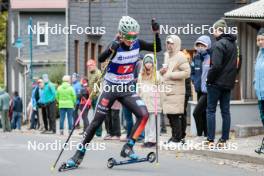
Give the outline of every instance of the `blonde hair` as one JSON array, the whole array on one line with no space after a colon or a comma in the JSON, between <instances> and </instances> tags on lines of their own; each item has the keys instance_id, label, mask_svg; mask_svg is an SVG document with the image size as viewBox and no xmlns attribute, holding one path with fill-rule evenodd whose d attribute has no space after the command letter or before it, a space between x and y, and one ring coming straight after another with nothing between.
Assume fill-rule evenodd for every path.
<instances>
[{"instance_id":1,"label":"blonde hair","mask_svg":"<svg viewBox=\"0 0 264 176\"><path fill-rule=\"evenodd\" d=\"M62 79L63 82L70 82L71 78L69 75L64 75Z\"/></svg>"},{"instance_id":2,"label":"blonde hair","mask_svg":"<svg viewBox=\"0 0 264 176\"><path fill-rule=\"evenodd\" d=\"M188 49L183 49L183 51L182 51L184 56L188 61L190 64L192 62L192 58L191 54L186 50Z\"/></svg>"},{"instance_id":3,"label":"blonde hair","mask_svg":"<svg viewBox=\"0 0 264 176\"><path fill-rule=\"evenodd\" d=\"M150 70L150 78L148 74L147 76L147 71L145 67L145 64L143 64L143 66L141 70L141 74L140 75L142 80L150 80L155 81L154 78L154 64L152 64L152 68Z\"/></svg>"}]
</instances>

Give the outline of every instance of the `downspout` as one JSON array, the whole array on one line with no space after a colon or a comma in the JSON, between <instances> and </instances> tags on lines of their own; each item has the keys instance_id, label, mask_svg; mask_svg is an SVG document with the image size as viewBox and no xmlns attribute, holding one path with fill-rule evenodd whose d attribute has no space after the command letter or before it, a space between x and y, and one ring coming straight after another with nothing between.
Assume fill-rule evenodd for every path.
<instances>
[{"instance_id":1,"label":"downspout","mask_svg":"<svg viewBox=\"0 0 264 176\"><path fill-rule=\"evenodd\" d=\"M88 14L89 18L88 21L88 25L90 28L91 22L91 0L89 0L89 9L88 7L89 11Z\"/></svg>"},{"instance_id":2,"label":"downspout","mask_svg":"<svg viewBox=\"0 0 264 176\"><path fill-rule=\"evenodd\" d=\"M23 73L24 81L24 103L22 104L24 104L23 108L24 112L24 118L27 119L27 111L26 113L27 106L26 97L27 99L26 93L27 95L26 91L27 93L27 68L28 67L24 66L24 75Z\"/></svg>"}]
</instances>

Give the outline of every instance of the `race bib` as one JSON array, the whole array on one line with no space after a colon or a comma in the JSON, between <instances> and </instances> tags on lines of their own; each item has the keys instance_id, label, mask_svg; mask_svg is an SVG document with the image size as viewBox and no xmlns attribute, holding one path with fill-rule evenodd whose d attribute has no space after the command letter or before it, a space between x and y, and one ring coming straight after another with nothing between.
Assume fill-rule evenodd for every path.
<instances>
[{"instance_id":1,"label":"race bib","mask_svg":"<svg viewBox=\"0 0 264 176\"><path fill-rule=\"evenodd\" d=\"M128 64L130 65L120 65L117 70L117 73L120 74L128 74L133 72L134 70L134 65L132 64Z\"/></svg>"}]
</instances>

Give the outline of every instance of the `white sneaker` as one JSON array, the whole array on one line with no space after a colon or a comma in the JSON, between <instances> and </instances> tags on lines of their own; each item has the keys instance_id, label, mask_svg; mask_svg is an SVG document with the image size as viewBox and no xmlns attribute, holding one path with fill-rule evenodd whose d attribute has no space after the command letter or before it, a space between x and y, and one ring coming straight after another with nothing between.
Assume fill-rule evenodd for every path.
<instances>
[{"instance_id":1,"label":"white sneaker","mask_svg":"<svg viewBox=\"0 0 264 176\"><path fill-rule=\"evenodd\" d=\"M176 142L170 141L168 142L164 142L162 146L165 150L178 150L182 144L181 142Z\"/></svg>"}]
</instances>

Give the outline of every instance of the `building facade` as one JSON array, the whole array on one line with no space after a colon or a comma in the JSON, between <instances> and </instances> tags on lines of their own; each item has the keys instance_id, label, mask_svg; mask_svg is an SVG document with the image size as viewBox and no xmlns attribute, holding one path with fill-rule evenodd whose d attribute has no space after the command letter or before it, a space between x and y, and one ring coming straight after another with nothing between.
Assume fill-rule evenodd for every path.
<instances>
[{"instance_id":1,"label":"building facade","mask_svg":"<svg viewBox=\"0 0 264 176\"><path fill-rule=\"evenodd\" d=\"M8 42L7 49L8 55L6 64L7 72L7 89L9 93L16 91L18 91L23 100L24 106L26 109L26 106L30 100L32 88L32 78L40 77L44 73L51 72L49 68L52 66L59 64L65 64L66 60L66 38L64 34L52 34L47 30L47 27L51 27L61 24L59 25L65 26L65 10L67 6L67 0L43 1L15 0L11 0L10 4L8 20L9 21L8 28ZM32 31L32 48L30 45L30 31ZM33 27L29 28L31 22L32 26ZM41 29L45 29L42 32ZM32 53L32 59L30 58ZM24 114L26 112L24 108Z\"/></svg>"}]
</instances>

